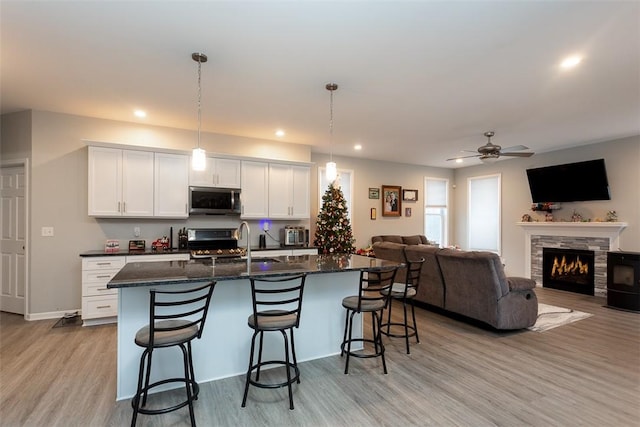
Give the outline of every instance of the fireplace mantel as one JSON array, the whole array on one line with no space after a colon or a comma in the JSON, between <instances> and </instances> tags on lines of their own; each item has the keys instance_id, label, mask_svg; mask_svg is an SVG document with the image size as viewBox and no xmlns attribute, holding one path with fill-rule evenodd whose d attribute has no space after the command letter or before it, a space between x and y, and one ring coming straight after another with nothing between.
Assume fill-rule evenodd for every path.
<instances>
[{"instance_id":1,"label":"fireplace mantel","mask_svg":"<svg viewBox=\"0 0 640 427\"><path fill-rule=\"evenodd\" d=\"M588 237L593 236L604 237L619 236L622 230L627 226L627 222L517 222L517 224L525 229L527 233L539 235L581 236Z\"/></svg>"},{"instance_id":2,"label":"fireplace mantel","mask_svg":"<svg viewBox=\"0 0 640 427\"><path fill-rule=\"evenodd\" d=\"M618 250L620 246L620 235L622 231L628 224L625 222L517 222L516 224L524 229L525 233L525 273L526 277L531 277L531 236L556 236L606 238L609 240L609 251Z\"/></svg>"}]
</instances>

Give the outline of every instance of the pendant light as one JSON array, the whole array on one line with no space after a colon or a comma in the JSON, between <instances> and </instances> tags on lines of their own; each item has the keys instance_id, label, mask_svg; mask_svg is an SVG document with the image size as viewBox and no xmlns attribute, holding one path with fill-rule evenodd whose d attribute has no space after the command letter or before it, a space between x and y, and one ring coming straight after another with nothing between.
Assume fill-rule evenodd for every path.
<instances>
[{"instance_id":1,"label":"pendant light","mask_svg":"<svg viewBox=\"0 0 640 427\"><path fill-rule=\"evenodd\" d=\"M206 55L202 53L192 53L192 59L198 63L198 123L197 146L192 152L192 169L198 171L203 171L206 167L206 153L204 149L200 148L201 132L201 64L207 62L208 59Z\"/></svg>"},{"instance_id":2,"label":"pendant light","mask_svg":"<svg viewBox=\"0 0 640 427\"><path fill-rule=\"evenodd\" d=\"M332 157L333 135L333 92L338 89L338 85L335 83L326 83L326 89L330 91L330 120L329 124L330 136L330 161L326 163L326 178L330 183L334 181L337 177L337 166Z\"/></svg>"}]
</instances>

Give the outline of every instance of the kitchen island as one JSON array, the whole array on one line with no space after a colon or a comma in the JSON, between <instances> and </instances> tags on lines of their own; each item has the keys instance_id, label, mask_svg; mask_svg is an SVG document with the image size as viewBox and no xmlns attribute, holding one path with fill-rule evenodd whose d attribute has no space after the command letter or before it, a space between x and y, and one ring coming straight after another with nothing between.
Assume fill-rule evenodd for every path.
<instances>
[{"instance_id":1,"label":"kitchen island","mask_svg":"<svg viewBox=\"0 0 640 427\"><path fill-rule=\"evenodd\" d=\"M360 270L402 265L395 262L355 255L302 255L254 259L250 264L245 260L213 261L209 259L182 261L135 262L126 264L106 286L118 289L118 321L117 400L129 398L135 394L139 362L143 349L133 343L136 330L149 323L149 292L151 288L167 290L184 289L215 280L216 284L202 338L193 342L193 355L197 382L205 382L246 373L248 363L252 331L246 323L252 309L249 278L304 273L308 274L304 292L300 328L295 331L298 362L339 354L343 337L345 312L341 304L343 297L357 294ZM182 368L176 361L180 354L175 349L155 352L151 380L179 376ZM282 337L275 334L266 334L263 359L277 359L282 357ZM354 326L354 332L362 333L362 324ZM242 390L238 389L238 399L240 403Z\"/></svg>"}]
</instances>

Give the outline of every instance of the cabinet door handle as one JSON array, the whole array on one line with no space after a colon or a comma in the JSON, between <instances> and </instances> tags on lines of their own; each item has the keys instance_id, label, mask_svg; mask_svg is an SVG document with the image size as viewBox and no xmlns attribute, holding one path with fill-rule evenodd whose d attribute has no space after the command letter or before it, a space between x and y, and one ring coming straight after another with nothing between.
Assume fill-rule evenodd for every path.
<instances>
[{"instance_id":1,"label":"cabinet door handle","mask_svg":"<svg viewBox=\"0 0 640 427\"><path fill-rule=\"evenodd\" d=\"M97 309L102 309L109 308L112 306L110 305L105 305L103 306L97 306Z\"/></svg>"},{"instance_id":2,"label":"cabinet door handle","mask_svg":"<svg viewBox=\"0 0 640 427\"><path fill-rule=\"evenodd\" d=\"M123 205L123 209L122 212L125 213L126 213L126 202L123 202L122 205Z\"/></svg>"},{"instance_id":3,"label":"cabinet door handle","mask_svg":"<svg viewBox=\"0 0 640 427\"><path fill-rule=\"evenodd\" d=\"M105 288L97 288L98 291L106 291L109 289Z\"/></svg>"},{"instance_id":4,"label":"cabinet door handle","mask_svg":"<svg viewBox=\"0 0 640 427\"><path fill-rule=\"evenodd\" d=\"M121 202L118 202L118 204L117 211L120 212L121 212Z\"/></svg>"},{"instance_id":5,"label":"cabinet door handle","mask_svg":"<svg viewBox=\"0 0 640 427\"><path fill-rule=\"evenodd\" d=\"M100 278L102 279L103 278L110 278L110 275L99 275L95 277Z\"/></svg>"},{"instance_id":6,"label":"cabinet door handle","mask_svg":"<svg viewBox=\"0 0 640 427\"><path fill-rule=\"evenodd\" d=\"M110 267L111 263L109 262L98 262L97 265L104 266L109 265Z\"/></svg>"}]
</instances>

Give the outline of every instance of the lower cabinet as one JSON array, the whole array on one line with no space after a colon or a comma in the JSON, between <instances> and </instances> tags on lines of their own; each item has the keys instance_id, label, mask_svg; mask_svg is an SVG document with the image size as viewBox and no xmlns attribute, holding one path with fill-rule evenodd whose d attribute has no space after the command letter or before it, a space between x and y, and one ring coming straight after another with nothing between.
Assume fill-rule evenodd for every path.
<instances>
[{"instance_id":1,"label":"lower cabinet","mask_svg":"<svg viewBox=\"0 0 640 427\"><path fill-rule=\"evenodd\" d=\"M106 285L126 263L126 256L106 256L102 257L82 258L82 313L83 325L85 326L115 322L117 315L118 297L117 290L107 288Z\"/></svg>"},{"instance_id":2,"label":"lower cabinet","mask_svg":"<svg viewBox=\"0 0 640 427\"><path fill-rule=\"evenodd\" d=\"M82 312L83 326L90 326L117 322L118 306L118 292L114 289L108 289L106 285L120 270L127 262L147 262L156 261L189 260L189 253L183 254L169 254L126 256L86 257L82 259Z\"/></svg>"}]
</instances>

